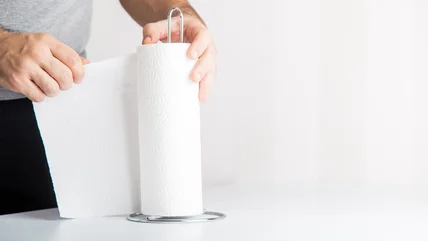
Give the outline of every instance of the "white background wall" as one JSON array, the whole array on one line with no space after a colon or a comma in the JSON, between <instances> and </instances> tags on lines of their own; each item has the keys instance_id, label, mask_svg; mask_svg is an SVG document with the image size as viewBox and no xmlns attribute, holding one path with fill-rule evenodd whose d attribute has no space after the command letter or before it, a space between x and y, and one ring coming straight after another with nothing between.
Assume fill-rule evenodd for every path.
<instances>
[{"instance_id":1,"label":"white background wall","mask_svg":"<svg viewBox=\"0 0 428 241\"><path fill-rule=\"evenodd\" d=\"M206 183L240 181L257 181L322 184L368 184L377 185L400 184L428 185L428 98L426 94L428 90L428 2L424 0L272 0L261 1L239 0L195 0L194 5L204 18L215 38L218 51L218 78L211 101L202 107L202 129L204 176ZM96 61L131 53L141 41L141 28L137 26L121 7L118 0L95 0L92 36L88 48L89 59Z\"/></svg>"}]
</instances>

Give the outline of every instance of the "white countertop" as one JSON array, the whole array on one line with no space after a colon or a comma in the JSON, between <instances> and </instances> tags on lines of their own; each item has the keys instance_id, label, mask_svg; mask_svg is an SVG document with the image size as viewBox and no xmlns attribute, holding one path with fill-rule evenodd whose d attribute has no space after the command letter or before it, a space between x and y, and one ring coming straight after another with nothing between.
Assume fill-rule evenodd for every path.
<instances>
[{"instance_id":1,"label":"white countertop","mask_svg":"<svg viewBox=\"0 0 428 241\"><path fill-rule=\"evenodd\" d=\"M345 241L362 240L412 240L428 240L428 193L414 192L404 188L399 189L353 188L335 187L323 188L250 185L231 185L222 187L208 188L204 192L205 206L208 210L224 212L228 215L227 219L206 223L174 224L148 224L129 222L124 216L80 219L59 219L57 210L53 209L10 215L0 216L0 241L26 240L37 241L77 241L101 240L105 241L144 240L154 241L175 240L179 241L222 240L262 241L279 240L326 240L330 241L337 240Z\"/></svg>"}]
</instances>

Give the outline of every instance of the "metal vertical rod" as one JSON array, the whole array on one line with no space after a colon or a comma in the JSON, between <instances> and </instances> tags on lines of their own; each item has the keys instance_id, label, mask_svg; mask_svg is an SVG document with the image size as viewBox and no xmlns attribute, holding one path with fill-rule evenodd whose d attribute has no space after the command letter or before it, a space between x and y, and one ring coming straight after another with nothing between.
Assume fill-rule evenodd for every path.
<instances>
[{"instance_id":1,"label":"metal vertical rod","mask_svg":"<svg viewBox=\"0 0 428 241\"><path fill-rule=\"evenodd\" d=\"M168 14L168 30L167 43L171 43L171 36L172 26L171 20L172 22L172 16L173 12L177 11L179 12L180 20L180 42L184 42L184 19L182 11L178 8L171 8Z\"/></svg>"}]
</instances>

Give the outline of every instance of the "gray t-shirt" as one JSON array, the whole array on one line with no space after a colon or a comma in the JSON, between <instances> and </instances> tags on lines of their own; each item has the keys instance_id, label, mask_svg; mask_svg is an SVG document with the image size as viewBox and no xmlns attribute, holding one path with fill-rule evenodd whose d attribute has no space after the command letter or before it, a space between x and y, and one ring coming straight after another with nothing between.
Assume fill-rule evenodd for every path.
<instances>
[{"instance_id":1,"label":"gray t-shirt","mask_svg":"<svg viewBox=\"0 0 428 241\"><path fill-rule=\"evenodd\" d=\"M10 31L19 32L39 32L48 33L69 46L81 55L85 57L85 47L89 38L92 10L92 0L0 0L0 28ZM23 95L5 89L0 86L0 101L3 100L23 98Z\"/></svg>"}]
</instances>

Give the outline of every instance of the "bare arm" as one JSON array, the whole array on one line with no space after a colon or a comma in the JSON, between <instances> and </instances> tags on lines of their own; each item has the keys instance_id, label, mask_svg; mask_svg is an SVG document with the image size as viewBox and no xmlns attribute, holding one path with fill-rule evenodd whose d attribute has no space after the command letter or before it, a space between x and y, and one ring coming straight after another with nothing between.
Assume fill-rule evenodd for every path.
<instances>
[{"instance_id":1,"label":"bare arm","mask_svg":"<svg viewBox=\"0 0 428 241\"><path fill-rule=\"evenodd\" d=\"M203 24L203 20L201 18L189 3L185 0L119 0L124 8L136 22L142 26L144 26L149 23L158 21L166 18L169 10L174 7L179 7L185 15L194 17L199 19Z\"/></svg>"}]
</instances>

